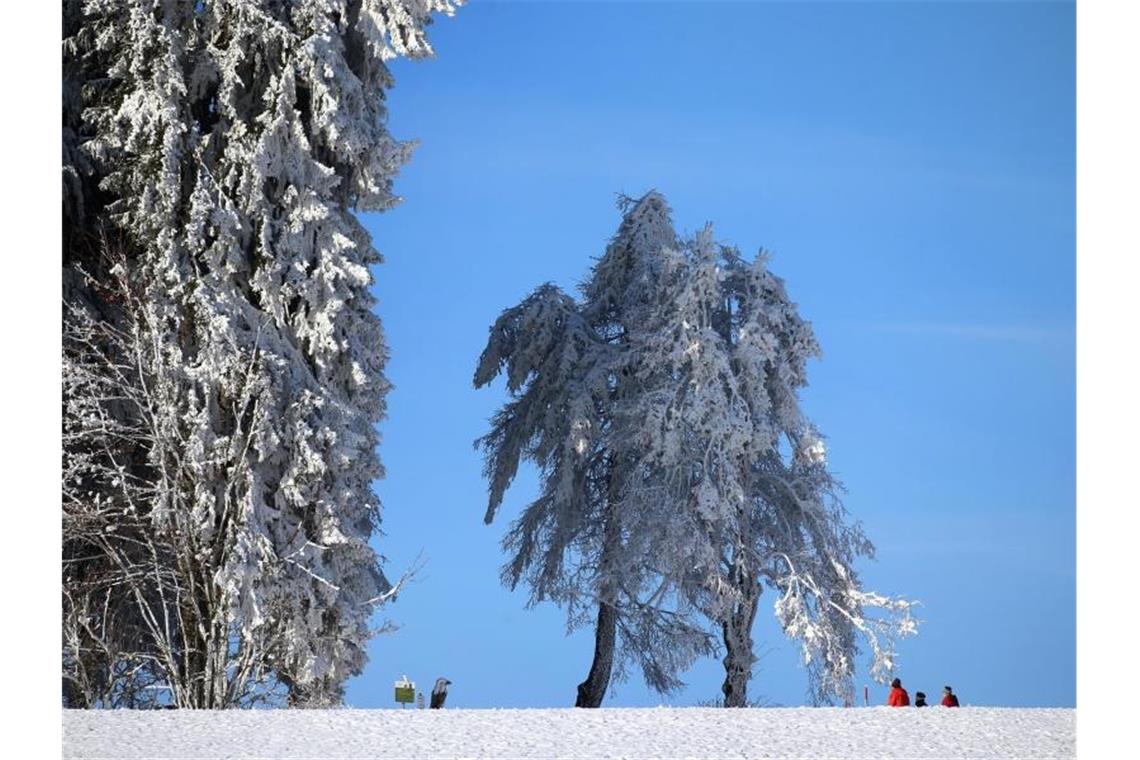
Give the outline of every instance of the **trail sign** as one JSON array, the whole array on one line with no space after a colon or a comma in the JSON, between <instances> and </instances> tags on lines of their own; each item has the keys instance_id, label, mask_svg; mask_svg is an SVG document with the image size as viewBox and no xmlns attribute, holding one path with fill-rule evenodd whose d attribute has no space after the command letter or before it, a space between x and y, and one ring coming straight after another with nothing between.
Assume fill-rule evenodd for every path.
<instances>
[{"instance_id":1,"label":"trail sign","mask_svg":"<svg viewBox=\"0 0 1140 760\"><path fill-rule=\"evenodd\" d=\"M395 701L403 707L407 704L412 704L415 700L415 684L407 679L407 675L403 675L401 680L396 681L394 685L395 691Z\"/></svg>"}]
</instances>

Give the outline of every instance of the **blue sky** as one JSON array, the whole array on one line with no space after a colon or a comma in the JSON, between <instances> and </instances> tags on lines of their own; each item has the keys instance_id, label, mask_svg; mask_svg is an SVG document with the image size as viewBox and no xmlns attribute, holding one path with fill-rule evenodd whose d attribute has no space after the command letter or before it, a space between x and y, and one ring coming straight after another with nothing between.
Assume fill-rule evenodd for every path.
<instances>
[{"instance_id":1,"label":"blue sky","mask_svg":"<svg viewBox=\"0 0 1140 760\"><path fill-rule=\"evenodd\" d=\"M682 231L713 221L719 238L751 253L763 246L823 344L824 357L810 366L805 408L829 438L830 464L849 489L845 504L877 544L877 559L860 567L869 588L922 600L920 636L902 641L898 673L911 692L953 684L966 704L1061 707L1075 705L1075 218L1074 8L1069 3L616 3L475 2L431 27L436 60L395 63L390 126L395 135L422 142L396 184L402 206L364 219L386 261L376 272L379 307L391 348L389 416L382 426L384 533L377 543L395 576L422 552L427 565L387 615L402 628L373 642L368 670L349 684L348 703L358 707L392 706L392 682L404 672L424 688L440 674L454 681L449 707L569 706L589 667L593 639L588 629L566 637L563 613L550 605L525 610L526 595L499 585L500 540L509 521L537 492L533 471L520 474L494 526L482 525L487 490L473 443L505 396L503 386L473 390L473 369L495 316L545 281L573 289L619 224L615 193L664 192ZM781 636L764 595L755 632L760 658L749 696L784 705L803 704L807 682L794 644ZM718 697L723 667L710 658L686 673L687 690L667 698L648 691L636 673L607 698L608 706L693 705ZM885 689L871 684L872 701L885 701Z\"/></svg>"}]
</instances>

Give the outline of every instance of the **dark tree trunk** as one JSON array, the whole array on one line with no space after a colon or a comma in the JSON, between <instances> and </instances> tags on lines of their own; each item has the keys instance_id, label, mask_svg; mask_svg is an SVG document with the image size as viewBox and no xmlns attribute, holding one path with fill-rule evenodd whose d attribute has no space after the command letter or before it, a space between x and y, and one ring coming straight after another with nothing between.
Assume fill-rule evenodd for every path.
<instances>
[{"instance_id":1,"label":"dark tree trunk","mask_svg":"<svg viewBox=\"0 0 1140 760\"><path fill-rule=\"evenodd\" d=\"M747 686L752 674L750 669L755 661L751 632L759 601L759 586L752 582L744 584L740 591L745 595L722 626L726 655L723 661L726 675L722 688L725 707L747 707Z\"/></svg>"},{"instance_id":2,"label":"dark tree trunk","mask_svg":"<svg viewBox=\"0 0 1140 760\"><path fill-rule=\"evenodd\" d=\"M586 680L578 685L575 707L594 708L600 707L608 688L612 673L616 636L617 611L614 605L616 594L615 584L607 575L621 549L620 527L614 513L613 477L611 472L610 491L604 510L604 543L599 565L603 574L595 636L595 647L592 665Z\"/></svg>"},{"instance_id":3,"label":"dark tree trunk","mask_svg":"<svg viewBox=\"0 0 1140 760\"><path fill-rule=\"evenodd\" d=\"M599 605L595 639L595 647L592 665L586 680L578 685L575 707L593 708L600 707L611 679L616 633L616 609L610 604L604 602Z\"/></svg>"}]
</instances>

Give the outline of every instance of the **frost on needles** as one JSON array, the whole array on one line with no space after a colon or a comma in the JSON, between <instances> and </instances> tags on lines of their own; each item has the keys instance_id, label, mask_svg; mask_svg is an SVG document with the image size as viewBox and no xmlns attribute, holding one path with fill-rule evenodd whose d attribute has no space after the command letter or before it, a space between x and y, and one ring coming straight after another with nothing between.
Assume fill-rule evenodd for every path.
<instances>
[{"instance_id":1,"label":"frost on needles","mask_svg":"<svg viewBox=\"0 0 1140 760\"><path fill-rule=\"evenodd\" d=\"M491 523L522 459L534 462L540 473L540 494L513 522L502 544L509 557L501 577L510 588L524 581L533 604L548 600L566 608L571 629L593 622L596 649L590 673L578 687L577 705L598 707L612 681L634 663L652 688L665 693L683 686L678 676L698 658L724 645L724 705L744 706L755 659L752 628L763 588L775 595L775 612L784 632L800 642L813 703L851 700L859 644L869 647L872 677L883 681L893 669L895 639L914 633L913 602L864 590L854 564L874 551L858 524L849 520L839 499L840 486L828 471L824 438L800 409L798 391L807 384L806 363L820 354L816 337L761 254L751 260L715 241L710 225L688 239L676 236L665 199L654 191L639 199L621 198L622 223L576 299L548 283L498 317L473 377L478 388L504 373L510 398L492 419L490 431L476 443L484 451L490 498L484 521Z\"/></svg>"},{"instance_id":2,"label":"frost on needles","mask_svg":"<svg viewBox=\"0 0 1140 760\"><path fill-rule=\"evenodd\" d=\"M452 13L450 0L85 0L64 0L64 644L64 701L71 706L146 706L163 686L179 706L218 708L267 701L314 707L338 703L347 678L362 671L376 606L396 593L368 540L378 532L380 505L371 484L382 475L376 426L385 413L387 347L370 288L378 253L354 213L385 210L397 202L391 181L412 148L387 132L385 92L393 83L386 61L432 54L424 31L434 12Z\"/></svg>"}]
</instances>

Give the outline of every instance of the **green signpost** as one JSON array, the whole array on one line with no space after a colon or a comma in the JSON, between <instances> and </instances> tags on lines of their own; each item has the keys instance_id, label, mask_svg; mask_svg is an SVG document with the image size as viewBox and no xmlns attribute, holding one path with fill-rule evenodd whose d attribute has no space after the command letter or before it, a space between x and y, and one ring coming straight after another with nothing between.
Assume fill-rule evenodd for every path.
<instances>
[{"instance_id":1,"label":"green signpost","mask_svg":"<svg viewBox=\"0 0 1140 760\"><path fill-rule=\"evenodd\" d=\"M415 684L407 679L406 674L399 680L394 683L395 693L395 701L401 704L401 708L415 701Z\"/></svg>"}]
</instances>

